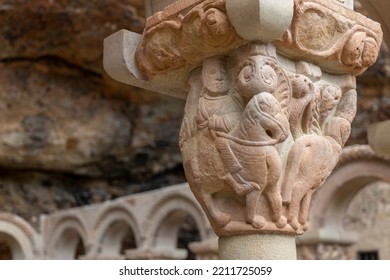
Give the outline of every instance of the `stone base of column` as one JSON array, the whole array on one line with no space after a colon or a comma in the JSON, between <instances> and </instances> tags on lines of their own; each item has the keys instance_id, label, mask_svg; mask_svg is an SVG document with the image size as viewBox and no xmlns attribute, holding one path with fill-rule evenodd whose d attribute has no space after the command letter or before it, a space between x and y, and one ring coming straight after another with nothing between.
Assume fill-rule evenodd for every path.
<instances>
[{"instance_id":1,"label":"stone base of column","mask_svg":"<svg viewBox=\"0 0 390 280\"><path fill-rule=\"evenodd\" d=\"M224 260L296 260L296 251L295 236L291 235L275 234L257 234L253 235L245 235L219 238L219 259Z\"/></svg>"}]
</instances>

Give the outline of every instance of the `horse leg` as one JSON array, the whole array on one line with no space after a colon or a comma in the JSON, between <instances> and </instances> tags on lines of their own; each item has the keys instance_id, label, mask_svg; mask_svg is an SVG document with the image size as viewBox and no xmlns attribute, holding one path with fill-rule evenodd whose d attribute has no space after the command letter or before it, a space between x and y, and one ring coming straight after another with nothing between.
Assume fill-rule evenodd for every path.
<instances>
[{"instance_id":1,"label":"horse leg","mask_svg":"<svg viewBox=\"0 0 390 280\"><path fill-rule=\"evenodd\" d=\"M219 210L215 204L214 200L211 194L209 194L203 191L201 191L201 195L204 203L209 213L215 222L217 223L218 227L222 228L226 226L231 220L231 219L230 215L226 213Z\"/></svg>"},{"instance_id":2,"label":"horse leg","mask_svg":"<svg viewBox=\"0 0 390 280\"><path fill-rule=\"evenodd\" d=\"M289 203L288 210L287 220L294 230L298 230L300 226L299 222L298 221L298 215L300 208L300 204L302 196L300 195L300 191L298 188L294 188L293 191L290 204Z\"/></svg>"},{"instance_id":3,"label":"horse leg","mask_svg":"<svg viewBox=\"0 0 390 280\"><path fill-rule=\"evenodd\" d=\"M303 226L303 231L307 230L308 226L308 216L310 205L311 198L313 193L314 193L314 189L310 189L307 193L303 198L301 202L301 207L298 220L301 225Z\"/></svg>"},{"instance_id":4,"label":"horse leg","mask_svg":"<svg viewBox=\"0 0 390 280\"><path fill-rule=\"evenodd\" d=\"M274 148L267 154L267 158L266 158L268 170L267 171L268 174L267 179L267 185L265 189L266 195L271 207L272 211L272 219L278 228L284 228L287 223L287 219L282 216L282 198L277 185L280 175L280 171L281 165L279 156Z\"/></svg>"},{"instance_id":5,"label":"horse leg","mask_svg":"<svg viewBox=\"0 0 390 280\"><path fill-rule=\"evenodd\" d=\"M256 214L257 210L257 205L262 193L262 190L254 190L252 191L246 195L246 219L247 223L249 223L255 228L262 228L265 224L265 218Z\"/></svg>"},{"instance_id":6,"label":"horse leg","mask_svg":"<svg viewBox=\"0 0 390 280\"><path fill-rule=\"evenodd\" d=\"M266 191L266 195L271 207L272 211L272 219L278 228L283 228L285 227L287 223L287 219L286 218L282 216L282 199L276 185L270 189Z\"/></svg>"}]
</instances>

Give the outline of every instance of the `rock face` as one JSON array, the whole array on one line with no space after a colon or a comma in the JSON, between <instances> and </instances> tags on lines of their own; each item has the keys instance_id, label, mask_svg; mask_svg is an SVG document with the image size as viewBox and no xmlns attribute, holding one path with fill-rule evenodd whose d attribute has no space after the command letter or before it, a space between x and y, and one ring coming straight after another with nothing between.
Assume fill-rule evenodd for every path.
<instances>
[{"instance_id":1,"label":"rock face","mask_svg":"<svg viewBox=\"0 0 390 280\"><path fill-rule=\"evenodd\" d=\"M14 1L0 0L0 44L2 48L0 55L0 59L33 58L45 56L52 56L61 58L71 63L95 72L102 73L102 43L104 38L116 30L127 28L140 33L143 27L143 0L94 0L88 1L66 0L57 1L53 0L28 0Z\"/></svg>"},{"instance_id":2,"label":"rock face","mask_svg":"<svg viewBox=\"0 0 390 280\"><path fill-rule=\"evenodd\" d=\"M131 105L124 102L104 100L101 90L101 82L96 77L68 67L59 62L55 66L52 61L42 60L34 62L17 62L0 65L0 89L2 126L0 130L0 165L6 168L23 168L65 172L94 176L98 176L111 172L110 167L104 164L105 159L112 158L120 158L131 152L132 118Z\"/></svg>"},{"instance_id":3,"label":"rock face","mask_svg":"<svg viewBox=\"0 0 390 280\"><path fill-rule=\"evenodd\" d=\"M0 211L14 212L31 221L34 215L112 198L134 192L156 188L165 185L184 181L178 145L178 137L184 102L180 100L162 96L117 83L106 76L102 67L103 39L115 31L124 28L141 33L144 23L143 0L103 0L81 1L71 0L55 1L51 0L11 1L0 0L0 170L8 176L0 181ZM18 208L11 205L25 205Z\"/></svg>"}]
</instances>

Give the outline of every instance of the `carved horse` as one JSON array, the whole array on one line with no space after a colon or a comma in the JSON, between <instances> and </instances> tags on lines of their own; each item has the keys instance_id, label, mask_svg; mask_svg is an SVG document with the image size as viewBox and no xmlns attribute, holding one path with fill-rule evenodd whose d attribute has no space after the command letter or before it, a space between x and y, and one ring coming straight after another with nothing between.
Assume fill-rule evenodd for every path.
<instances>
[{"instance_id":1,"label":"carved horse","mask_svg":"<svg viewBox=\"0 0 390 280\"><path fill-rule=\"evenodd\" d=\"M285 176L281 186L283 202L287 207L287 218L290 225L298 232L304 232L308 227L307 221L311 198L313 193L317 190L329 175L335 166L341 153L341 146L332 138L327 136L313 135L304 135L297 140L291 148L288 155Z\"/></svg>"},{"instance_id":2,"label":"carved horse","mask_svg":"<svg viewBox=\"0 0 390 280\"><path fill-rule=\"evenodd\" d=\"M216 148L220 153L228 173L222 176L223 181L235 191L239 195L245 196L246 202L246 222L257 228L262 228L265 224L265 219L262 215L257 215L257 207L260 197L264 193L271 206L273 215L272 219L280 229L286 225L287 221L282 215L282 199L277 184L281 171L281 164L278 153L274 145L282 142L286 140L289 134L289 123L279 103L274 96L266 92L262 92L251 98L243 112L241 119L238 125L233 131L228 134L223 132L217 132L217 138L215 142Z\"/></svg>"}]
</instances>

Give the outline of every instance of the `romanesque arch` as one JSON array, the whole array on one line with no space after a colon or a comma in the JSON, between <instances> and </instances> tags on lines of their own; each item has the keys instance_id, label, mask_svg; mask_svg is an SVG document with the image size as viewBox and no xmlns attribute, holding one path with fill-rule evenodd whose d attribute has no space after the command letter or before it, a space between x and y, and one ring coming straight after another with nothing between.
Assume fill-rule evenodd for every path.
<instances>
[{"instance_id":1,"label":"romanesque arch","mask_svg":"<svg viewBox=\"0 0 390 280\"><path fill-rule=\"evenodd\" d=\"M192 217L199 232L201 240L207 239L210 231L210 227L208 222L200 208L200 206L192 199L183 194L168 194L157 201L151 209L146 219L144 231L146 234L146 238L145 245L156 248L157 250L162 252L160 257L164 259L164 255L172 253L172 258L185 258L187 253L182 250L177 250L176 246L178 238L178 233L181 226L187 216ZM168 255L167 258L171 258Z\"/></svg>"},{"instance_id":2,"label":"romanesque arch","mask_svg":"<svg viewBox=\"0 0 390 280\"><path fill-rule=\"evenodd\" d=\"M75 259L80 252L78 252L81 246L84 250L88 250L90 238L88 236L88 232L86 228L85 224L77 215L70 215L62 217L59 221L52 226L50 231L47 234L47 244L46 253L50 259L60 259L64 260L71 259ZM86 254L88 252L84 252L80 255Z\"/></svg>"},{"instance_id":3,"label":"romanesque arch","mask_svg":"<svg viewBox=\"0 0 390 280\"><path fill-rule=\"evenodd\" d=\"M0 241L4 242L8 245L11 250L13 260L14 259L35 259L40 253L38 247L38 242L37 234L30 224L22 218L10 213L0 212Z\"/></svg>"},{"instance_id":4,"label":"romanesque arch","mask_svg":"<svg viewBox=\"0 0 390 280\"><path fill-rule=\"evenodd\" d=\"M312 205L310 219L311 223L310 230L301 238L304 242L350 244L354 243L358 238L358 232L346 232L343 226L343 218L350 202L362 188L376 181L381 181L390 182L390 159L375 154L369 146L362 145L348 147L344 149L341 159L337 167L316 194Z\"/></svg>"},{"instance_id":5,"label":"romanesque arch","mask_svg":"<svg viewBox=\"0 0 390 280\"><path fill-rule=\"evenodd\" d=\"M93 249L100 258L121 258L121 248L124 240L127 236L132 235L134 239L135 247L137 247L140 242L140 237L139 226L134 216L129 209L122 205L115 205L103 209L96 222L93 232L95 232L95 240L94 244L96 248Z\"/></svg>"}]
</instances>

